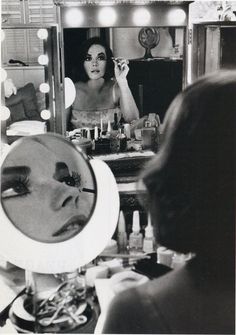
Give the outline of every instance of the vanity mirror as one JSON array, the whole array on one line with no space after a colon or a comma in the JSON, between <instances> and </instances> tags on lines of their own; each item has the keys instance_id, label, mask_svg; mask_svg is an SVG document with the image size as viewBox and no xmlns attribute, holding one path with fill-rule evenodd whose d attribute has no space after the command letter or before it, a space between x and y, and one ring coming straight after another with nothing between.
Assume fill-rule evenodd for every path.
<instances>
[{"instance_id":1,"label":"vanity mirror","mask_svg":"<svg viewBox=\"0 0 236 335\"><path fill-rule=\"evenodd\" d=\"M104 162L96 160L88 161L82 151L60 136L47 133L39 135L25 137L12 144L1 165L1 197L0 254L12 263L31 271L42 273L57 273L73 271L93 260L105 247L115 230L119 209L119 199L116 182L111 172Z\"/></svg>"},{"instance_id":2,"label":"vanity mirror","mask_svg":"<svg viewBox=\"0 0 236 335\"><path fill-rule=\"evenodd\" d=\"M186 53L186 30L188 14L188 2L150 1L111 1L107 2L87 1L57 1L61 25L64 49L62 57L63 61L64 76L69 77L76 83L77 56L81 43L89 37L99 36L106 41L111 48L115 57L123 57L129 60L130 70L127 79L138 108L140 117L152 113L157 113L162 120L169 104L177 93L185 86L186 80L185 72L187 54ZM139 38L141 29L147 27L158 32L158 43L152 46L151 57L149 53L145 56L145 49L140 43ZM65 115L62 115L64 133L67 128Z\"/></svg>"},{"instance_id":3,"label":"vanity mirror","mask_svg":"<svg viewBox=\"0 0 236 335\"><path fill-rule=\"evenodd\" d=\"M60 132L60 122L58 122L58 117L62 104L62 95L60 89L60 76L58 26L54 25L47 26L22 25L14 26L2 25L2 41L1 45L2 55L2 66L5 77L4 83L5 89L5 104L10 113L9 117L6 121L7 129L8 142L13 142L19 136L41 133L46 131L55 132ZM15 87L17 91L7 91L9 84Z\"/></svg>"},{"instance_id":4,"label":"vanity mirror","mask_svg":"<svg viewBox=\"0 0 236 335\"><path fill-rule=\"evenodd\" d=\"M70 333L76 329L86 333L95 327L98 316L98 307L94 297L94 291L86 288L84 274L82 270L100 254L109 243L113 235L117 224L119 211L119 198L117 186L115 179L107 165L103 162L95 159L89 160L80 148L76 147L60 135L49 133L31 136L27 136L17 140L10 146L6 146L1 165L0 244L0 257L17 266L12 269L18 274L17 283L23 275L21 269L25 269L25 288L21 290L0 314L1 324L8 316L16 330L25 333ZM1 282L1 292L4 291L5 284Z\"/></svg>"}]
</instances>

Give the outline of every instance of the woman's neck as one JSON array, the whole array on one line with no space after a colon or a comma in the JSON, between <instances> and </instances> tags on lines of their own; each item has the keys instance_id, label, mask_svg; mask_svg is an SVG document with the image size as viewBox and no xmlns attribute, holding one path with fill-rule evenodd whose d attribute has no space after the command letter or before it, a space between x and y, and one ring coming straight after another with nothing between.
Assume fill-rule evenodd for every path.
<instances>
[{"instance_id":1,"label":"woman's neck","mask_svg":"<svg viewBox=\"0 0 236 335\"><path fill-rule=\"evenodd\" d=\"M104 78L100 78L98 79L92 79L88 80L87 84L90 89L101 89L104 85L105 81Z\"/></svg>"}]
</instances>

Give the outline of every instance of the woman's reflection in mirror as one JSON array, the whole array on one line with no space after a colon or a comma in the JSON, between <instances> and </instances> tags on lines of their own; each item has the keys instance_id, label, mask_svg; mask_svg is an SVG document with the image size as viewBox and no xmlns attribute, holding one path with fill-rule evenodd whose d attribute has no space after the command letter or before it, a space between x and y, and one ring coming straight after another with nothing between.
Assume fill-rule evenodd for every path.
<instances>
[{"instance_id":1,"label":"woman's reflection in mirror","mask_svg":"<svg viewBox=\"0 0 236 335\"><path fill-rule=\"evenodd\" d=\"M73 129L85 127L92 128L99 125L102 119L103 123L113 122L115 112L120 119L122 113L126 122L130 122L139 118L139 112L131 92L126 78L129 71L128 61L122 58L114 58L111 50L107 44L98 37L94 37L84 42L80 47L80 52L78 58L78 63L77 76L75 85L76 89L76 97L71 109L66 110L66 118L69 129Z\"/></svg>"},{"instance_id":2,"label":"woman's reflection in mirror","mask_svg":"<svg viewBox=\"0 0 236 335\"><path fill-rule=\"evenodd\" d=\"M2 166L1 191L1 197L2 205L11 222L22 232L29 237L38 241L47 242L58 242L66 240L74 236L84 228L92 212L95 200L95 187L90 169L87 166L87 172L83 164L81 167L82 156L78 157L80 155L73 147L69 148L65 148L59 140L57 147L53 146L41 137L34 136L30 138L24 138L8 155ZM71 150L70 154L64 154L63 150L67 150Z\"/></svg>"}]
</instances>

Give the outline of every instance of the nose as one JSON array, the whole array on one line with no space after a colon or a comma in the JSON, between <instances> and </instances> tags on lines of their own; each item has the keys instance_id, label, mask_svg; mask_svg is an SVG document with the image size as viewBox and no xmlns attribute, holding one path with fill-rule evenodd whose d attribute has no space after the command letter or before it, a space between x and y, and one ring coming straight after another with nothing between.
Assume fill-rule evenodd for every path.
<instances>
[{"instance_id":1,"label":"nose","mask_svg":"<svg viewBox=\"0 0 236 335\"><path fill-rule=\"evenodd\" d=\"M44 189L44 195L49 201L49 206L50 206L52 210L57 211L63 208L67 208L76 209L78 208L79 200L79 190L75 187L69 186L63 183L56 181L52 181L43 187ZM48 195L48 197L45 196Z\"/></svg>"},{"instance_id":2,"label":"nose","mask_svg":"<svg viewBox=\"0 0 236 335\"><path fill-rule=\"evenodd\" d=\"M98 60L97 59L93 59L92 61L92 65L95 66L98 64Z\"/></svg>"}]
</instances>

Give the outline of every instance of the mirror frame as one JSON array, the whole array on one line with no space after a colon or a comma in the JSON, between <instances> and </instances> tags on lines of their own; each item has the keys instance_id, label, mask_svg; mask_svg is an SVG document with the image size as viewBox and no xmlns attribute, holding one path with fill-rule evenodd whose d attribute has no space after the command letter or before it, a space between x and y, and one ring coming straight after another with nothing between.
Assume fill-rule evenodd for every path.
<instances>
[{"instance_id":1,"label":"mirror frame","mask_svg":"<svg viewBox=\"0 0 236 335\"><path fill-rule=\"evenodd\" d=\"M221 28L236 28L236 21L202 21L200 22L195 22L191 25L192 33L193 38L191 42L191 64L192 82L196 81L199 77L207 73L205 68L206 54L206 31L208 27L217 31L216 37L220 33ZM221 48L220 42L220 38L217 38L217 44L210 46L213 48L213 46L216 48L216 52L209 56L213 56L217 62L217 70L221 69L220 68Z\"/></svg>"},{"instance_id":2,"label":"mirror frame","mask_svg":"<svg viewBox=\"0 0 236 335\"><path fill-rule=\"evenodd\" d=\"M47 39L44 43L46 47L45 53L49 56L49 62L45 70L45 82L48 82L50 86L50 91L47 93L49 97L48 106L51 113L51 118L48 120L50 125L50 132L57 133L62 133L61 127L62 123L61 116L64 110L63 106L64 102L64 96L61 89L62 76L60 68L60 58L59 35L59 24L32 24L34 25L19 24L15 25L3 24L1 28L2 30L11 29L39 29L44 28L50 31Z\"/></svg>"},{"instance_id":3,"label":"mirror frame","mask_svg":"<svg viewBox=\"0 0 236 335\"><path fill-rule=\"evenodd\" d=\"M126 27L140 27L147 26L184 28L183 71L182 89L187 85L187 72L188 56L187 47L188 43L187 38L187 30L189 11L189 4L193 1L174 1L138 0L134 1L130 0L85 0L81 1L77 0L54 0L54 4L57 6L57 14L60 22L59 27L62 39L63 39L63 28L103 28ZM116 13L116 21L112 24L106 25L99 21L99 11L105 7L110 7L115 9ZM132 19L132 16L135 10L140 8L147 9L151 13L149 23L141 24L135 24ZM67 12L74 9L79 10L83 14L85 19L80 22L71 23L67 23L65 17ZM175 22L171 19L169 13L177 10L183 10L186 14L184 20ZM64 56L63 50L61 48L61 62L63 82L63 91L65 91L64 86L65 71ZM65 137L66 131L66 126L65 113L62 113L61 117L62 123L62 133Z\"/></svg>"},{"instance_id":4,"label":"mirror frame","mask_svg":"<svg viewBox=\"0 0 236 335\"><path fill-rule=\"evenodd\" d=\"M11 263L17 266L27 270L39 273L58 273L71 272L87 264L97 257L104 249L114 234L117 225L120 207L120 203L118 189L114 176L108 166L103 161L95 159L88 160L81 149L77 148L60 135L47 133L47 136L59 137L57 139L65 142L74 149L88 161L91 166L95 179L97 191L96 201L92 215L82 231L67 240L53 243L40 242L27 236L13 224L6 213L1 200L0 203L0 216L1 220L0 229L0 254ZM21 143L20 139L8 147L0 158L0 165L2 166L10 153Z\"/></svg>"}]
</instances>

